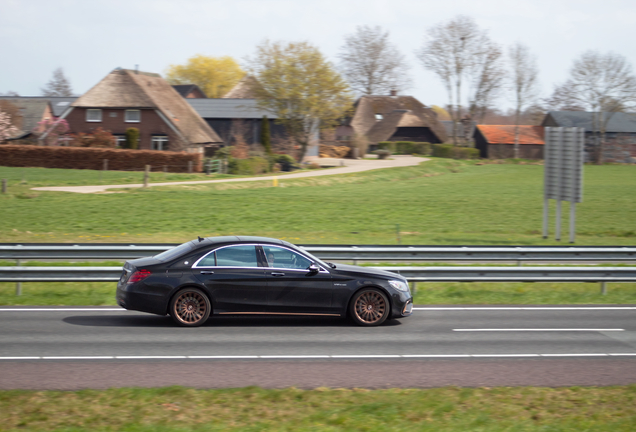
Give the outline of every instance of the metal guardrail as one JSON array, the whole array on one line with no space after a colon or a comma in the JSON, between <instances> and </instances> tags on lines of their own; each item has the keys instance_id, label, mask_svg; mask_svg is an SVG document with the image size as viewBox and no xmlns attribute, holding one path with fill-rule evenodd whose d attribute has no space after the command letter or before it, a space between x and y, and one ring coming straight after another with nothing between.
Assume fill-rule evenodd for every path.
<instances>
[{"instance_id":1,"label":"metal guardrail","mask_svg":"<svg viewBox=\"0 0 636 432\"><path fill-rule=\"evenodd\" d=\"M451 281L464 282L603 282L636 282L636 267L484 267L462 267L449 266L445 267L369 267L399 273L411 282ZM0 282L116 282L121 277L122 267L18 267L0 267Z\"/></svg>"},{"instance_id":2,"label":"metal guardrail","mask_svg":"<svg viewBox=\"0 0 636 432\"><path fill-rule=\"evenodd\" d=\"M417 261L434 262L457 261L609 261L636 261L636 247L558 246L549 247L537 246L404 246L330 245L301 245L300 247L322 259L329 260L373 261ZM115 244L45 244L0 244L0 259L16 260L25 259L70 259L74 260L89 259L131 259L155 255L177 245L175 244L141 244L137 245Z\"/></svg>"}]
</instances>

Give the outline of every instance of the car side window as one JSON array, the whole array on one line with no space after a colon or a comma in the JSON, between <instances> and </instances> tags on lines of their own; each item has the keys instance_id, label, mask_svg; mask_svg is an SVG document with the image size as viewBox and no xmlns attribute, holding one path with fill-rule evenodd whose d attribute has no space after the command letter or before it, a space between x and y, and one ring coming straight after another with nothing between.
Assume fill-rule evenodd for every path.
<instances>
[{"instance_id":1,"label":"car side window","mask_svg":"<svg viewBox=\"0 0 636 432\"><path fill-rule=\"evenodd\" d=\"M205 267L216 266L216 261L215 252L210 252L210 253L198 262L197 267Z\"/></svg>"},{"instance_id":2,"label":"car side window","mask_svg":"<svg viewBox=\"0 0 636 432\"><path fill-rule=\"evenodd\" d=\"M231 246L222 248L216 250L216 266L241 267L258 267L258 263L256 251L256 247L253 245L238 245L236 246ZM199 266L203 265L199 262Z\"/></svg>"},{"instance_id":3,"label":"car side window","mask_svg":"<svg viewBox=\"0 0 636 432\"><path fill-rule=\"evenodd\" d=\"M268 266L273 268L292 269L306 269L311 265L312 261L305 257L295 252L288 249L272 246L267 246L263 245L263 250L267 259Z\"/></svg>"}]
</instances>

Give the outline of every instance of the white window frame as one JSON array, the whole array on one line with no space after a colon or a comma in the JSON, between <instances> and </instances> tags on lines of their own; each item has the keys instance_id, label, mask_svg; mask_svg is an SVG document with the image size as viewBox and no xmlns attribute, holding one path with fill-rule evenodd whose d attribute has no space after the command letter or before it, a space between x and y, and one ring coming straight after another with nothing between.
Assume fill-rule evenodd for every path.
<instances>
[{"instance_id":1,"label":"white window frame","mask_svg":"<svg viewBox=\"0 0 636 432\"><path fill-rule=\"evenodd\" d=\"M157 135L151 137L151 149L154 150L162 151L166 149L168 145L169 141L168 136L164 135Z\"/></svg>"},{"instance_id":2,"label":"white window frame","mask_svg":"<svg viewBox=\"0 0 636 432\"><path fill-rule=\"evenodd\" d=\"M116 147L119 148L125 148L126 140L126 136L124 135L114 135L115 139Z\"/></svg>"},{"instance_id":3,"label":"white window frame","mask_svg":"<svg viewBox=\"0 0 636 432\"><path fill-rule=\"evenodd\" d=\"M140 110L136 110L130 109L132 110L125 110L125 122L128 123L140 123L141 119L141 112ZM134 113L132 112L137 113L138 116L137 119L130 119L129 117L129 113Z\"/></svg>"},{"instance_id":4,"label":"white window frame","mask_svg":"<svg viewBox=\"0 0 636 432\"><path fill-rule=\"evenodd\" d=\"M87 109L86 112L86 121L89 122L102 122L102 110L100 109ZM91 114L98 114L93 118L92 118Z\"/></svg>"}]
</instances>

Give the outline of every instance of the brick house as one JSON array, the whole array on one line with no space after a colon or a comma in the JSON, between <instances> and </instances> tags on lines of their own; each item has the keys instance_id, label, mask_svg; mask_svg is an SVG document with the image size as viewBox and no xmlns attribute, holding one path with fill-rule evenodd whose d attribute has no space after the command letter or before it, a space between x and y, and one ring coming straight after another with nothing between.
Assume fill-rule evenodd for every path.
<instances>
[{"instance_id":1,"label":"brick house","mask_svg":"<svg viewBox=\"0 0 636 432\"><path fill-rule=\"evenodd\" d=\"M202 152L205 146L223 142L213 129L197 113L175 89L158 74L122 69L115 69L86 93L73 102L61 117L67 120L72 133L90 133L99 127L110 131L116 138L119 144L124 144L126 130L132 127L137 128L140 133L138 148L146 150L161 150Z\"/></svg>"}]
</instances>

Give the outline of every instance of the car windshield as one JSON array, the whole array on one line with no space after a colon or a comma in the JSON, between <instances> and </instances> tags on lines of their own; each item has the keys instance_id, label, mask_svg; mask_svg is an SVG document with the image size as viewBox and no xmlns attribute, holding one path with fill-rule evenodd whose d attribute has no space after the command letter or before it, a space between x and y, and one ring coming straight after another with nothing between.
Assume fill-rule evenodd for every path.
<instances>
[{"instance_id":1,"label":"car windshield","mask_svg":"<svg viewBox=\"0 0 636 432\"><path fill-rule=\"evenodd\" d=\"M169 261L187 252L192 249L192 242L188 242L175 247L174 247L154 256L154 258L164 262Z\"/></svg>"},{"instance_id":2,"label":"car windshield","mask_svg":"<svg viewBox=\"0 0 636 432\"><path fill-rule=\"evenodd\" d=\"M304 249L297 246L296 245L297 250L299 250L303 254L315 262L322 265L323 267L327 268L331 267L328 264L311 254L307 251Z\"/></svg>"}]
</instances>

